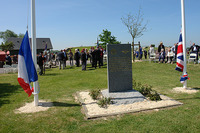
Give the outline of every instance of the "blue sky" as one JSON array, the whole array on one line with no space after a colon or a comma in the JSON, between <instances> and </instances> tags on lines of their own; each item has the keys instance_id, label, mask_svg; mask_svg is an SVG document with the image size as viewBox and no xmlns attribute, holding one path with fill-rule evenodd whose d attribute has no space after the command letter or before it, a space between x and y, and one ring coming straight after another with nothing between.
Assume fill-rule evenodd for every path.
<instances>
[{"instance_id":1,"label":"blue sky","mask_svg":"<svg viewBox=\"0 0 200 133\"><path fill-rule=\"evenodd\" d=\"M62 49L67 47L95 45L98 35L101 34L103 29L108 29L117 39L123 43L131 42L132 39L127 29L123 24L120 18L128 13L137 14L140 6L144 15L144 21L148 21L147 30L142 37L135 39L135 42L141 41L142 46L147 46L151 44L155 44L158 45L160 41L163 41L164 45L171 46L178 41L181 27L181 0L36 0L36 33L38 38L46 37L51 39L54 49ZM25 33L27 22L27 14L29 19L29 33L31 37L31 31L30 4L30 0L0 0L1 5L0 12L0 31L4 31L7 29L11 30L18 34L21 33ZM194 42L200 46L200 7L199 9L200 0L185 0L186 24L186 36L187 46Z\"/></svg>"}]
</instances>

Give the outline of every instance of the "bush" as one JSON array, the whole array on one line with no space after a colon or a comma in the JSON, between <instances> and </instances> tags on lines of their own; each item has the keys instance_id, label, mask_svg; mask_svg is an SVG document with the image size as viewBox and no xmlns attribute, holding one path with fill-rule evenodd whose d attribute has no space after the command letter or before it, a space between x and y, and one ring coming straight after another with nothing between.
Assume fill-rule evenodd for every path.
<instances>
[{"instance_id":1,"label":"bush","mask_svg":"<svg viewBox=\"0 0 200 133\"><path fill-rule=\"evenodd\" d=\"M109 97L110 98L102 97L103 98L99 99L97 103L100 107L107 108L107 105L111 104L112 103L113 103L111 98Z\"/></svg>"},{"instance_id":2,"label":"bush","mask_svg":"<svg viewBox=\"0 0 200 133\"><path fill-rule=\"evenodd\" d=\"M148 97L151 99L149 100L156 101L163 100L159 97L161 96L155 91L151 91L151 92Z\"/></svg>"},{"instance_id":3,"label":"bush","mask_svg":"<svg viewBox=\"0 0 200 133\"><path fill-rule=\"evenodd\" d=\"M146 97L149 97L150 100L154 101L163 100L159 97L161 96L154 90L152 90L152 86L148 85L143 85L139 82L137 83L134 79L133 81L133 88L137 91L138 91L143 95Z\"/></svg>"},{"instance_id":4,"label":"bush","mask_svg":"<svg viewBox=\"0 0 200 133\"><path fill-rule=\"evenodd\" d=\"M92 98L94 100L96 100L100 98L100 90L91 90L89 94Z\"/></svg>"},{"instance_id":5,"label":"bush","mask_svg":"<svg viewBox=\"0 0 200 133\"><path fill-rule=\"evenodd\" d=\"M99 90L91 90L89 94L92 98L94 100L98 100L97 103L100 107L107 108L107 104L108 105L110 104L114 102L112 100L109 96L109 98L104 97L101 95L101 91Z\"/></svg>"}]
</instances>

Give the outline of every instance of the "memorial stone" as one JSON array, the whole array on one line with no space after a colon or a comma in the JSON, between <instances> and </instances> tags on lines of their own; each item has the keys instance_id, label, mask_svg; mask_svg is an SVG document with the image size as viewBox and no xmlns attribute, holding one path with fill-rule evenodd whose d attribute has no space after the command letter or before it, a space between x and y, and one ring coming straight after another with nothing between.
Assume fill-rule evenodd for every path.
<instances>
[{"instance_id":1,"label":"memorial stone","mask_svg":"<svg viewBox=\"0 0 200 133\"><path fill-rule=\"evenodd\" d=\"M131 52L131 44L108 44L107 47L107 54L108 78L108 88L109 92L122 92L130 90L132 90L132 71Z\"/></svg>"}]
</instances>

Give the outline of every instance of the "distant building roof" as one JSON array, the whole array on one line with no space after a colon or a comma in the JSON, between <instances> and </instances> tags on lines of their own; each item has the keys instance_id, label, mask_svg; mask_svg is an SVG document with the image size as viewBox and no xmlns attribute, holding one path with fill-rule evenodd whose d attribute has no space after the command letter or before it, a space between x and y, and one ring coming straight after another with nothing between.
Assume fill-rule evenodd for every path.
<instances>
[{"instance_id":1,"label":"distant building roof","mask_svg":"<svg viewBox=\"0 0 200 133\"><path fill-rule=\"evenodd\" d=\"M48 49L53 49L53 48L50 38L36 38L37 49L45 49L46 43L47 45L47 49L50 50ZM12 38L8 38L8 42L13 42L14 46L13 50L19 50L20 48L21 43L23 38L19 38L11 37ZM30 46L32 49L32 44L31 39L30 37Z\"/></svg>"}]
</instances>

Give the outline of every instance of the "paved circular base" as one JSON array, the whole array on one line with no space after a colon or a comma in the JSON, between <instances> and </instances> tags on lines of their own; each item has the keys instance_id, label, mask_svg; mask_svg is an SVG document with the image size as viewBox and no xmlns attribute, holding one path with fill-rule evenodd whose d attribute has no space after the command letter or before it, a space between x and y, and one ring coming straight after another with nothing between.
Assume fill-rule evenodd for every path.
<instances>
[{"instance_id":1,"label":"paved circular base","mask_svg":"<svg viewBox=\"0 0 200 133\"><path fill-rule=\"evenodd\" d=\"M109 93L108 89L104 90L102 90L102 94L104 97L108 97L112 98L113 104L117 105L126 104L132 104L132 103L144 101L145 97L142 94L135 90L131 90L123 92L115 92Z\"/></svg>"},{"instance_id":2,"label":"paved circular base","mask_svg":"<svg viewBox=\"0 0 200 133\"><path fill-rule=\"evenodd\" d=\"M43 111L49 110L48 109L53 106L53 103L52 102L48 102L41 100L40 99L39 104L38 106L34 106L34 101L30 103L26 103L24 106L19 108L15 110L15 113L33 113Z\"/></svg>"},{"instance_id":3,"label":"paved circular base","mask_svg":"<svg viewBox=\"0 0 200 133\"><path fill-rule=\"evenodd\" d=\"M173 91L177 92L188 93L188 94L197 93L198 91L198 90L191 88L175 87L177 88L173 88Z\"/></svg>"}]
</instances>

